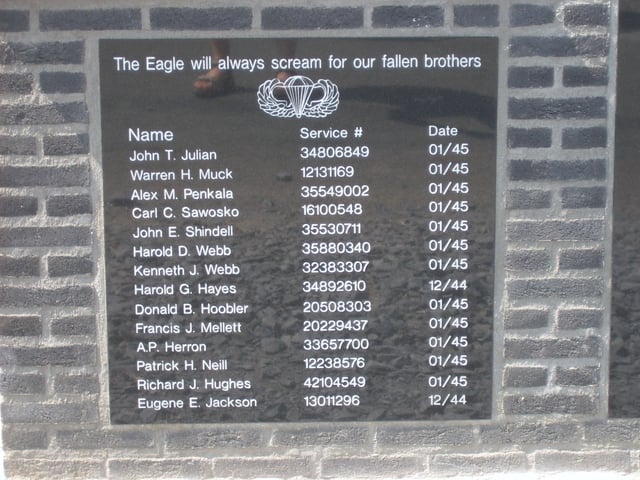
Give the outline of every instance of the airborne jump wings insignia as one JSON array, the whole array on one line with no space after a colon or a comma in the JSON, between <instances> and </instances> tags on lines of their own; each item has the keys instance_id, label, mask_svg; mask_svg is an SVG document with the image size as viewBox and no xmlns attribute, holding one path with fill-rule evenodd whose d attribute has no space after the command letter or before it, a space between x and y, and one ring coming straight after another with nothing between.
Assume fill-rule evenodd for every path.
<instances>
[{"instance_id":1,"label":"airborne jump wings insignia","mask_svg":"<svg viewBox=\"0 0 640 480\"><path fill-rule=\"evenodd\" d=\"M266 81L258 87L257 98L259 107L266 113L272 116L287 118L295 116L297 118L305 117L318 118L323 118L331 114L338 108L339 100L339 91L337 86L329 80L321 79L315 82L305 76L295 75L283 81L276 79Z\"/></svg>"}]
</instances>

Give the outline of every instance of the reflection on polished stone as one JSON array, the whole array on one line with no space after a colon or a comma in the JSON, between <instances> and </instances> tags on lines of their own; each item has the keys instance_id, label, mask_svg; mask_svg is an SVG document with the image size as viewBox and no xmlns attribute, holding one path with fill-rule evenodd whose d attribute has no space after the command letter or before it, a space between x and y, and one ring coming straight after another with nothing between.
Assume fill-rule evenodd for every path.
<instances>
[{"instance_id":1,"label":"reflection on polished stone","mask_svg":"<svg viewBox=\"0 0 640 480\"><path fill-rule=\"evenodd\" d=\"M609 397L609 413L611 417L640 417L640 384L637 380L640 376L640 250L637 245L640 232L640 194L637 189L640 178L640 166L638 160L640 141L638 135L640 94L637 87L639 78L638 55L640 44L640 6L638 2L623 0L620 4L620 34L618 42L618 67L615 158L613 243L611 326Z\"/></svg>"},{"instance_id":2,"label":"reflection on polished stone","mask_svg":"<svg viewBox=\"0 0 640 480\"><path fill-rule=\"evenodd\" d=\"M490 418L492 389L493 280L496 150L497 40L492 38L426 39L308 39L287 41L294 70L278 68L285 58L273 41L236 39L222 42L197 40L105 40L100 42L107 299L111 418L113 423L174 423L449 419ZM209 70L205 75L191 65L220 65L215 56L221 50L234 71ZM157 69L159 59L171 59L172 73ZM192 88L215 88L208 96Z\"/></svg>"}]
</instances>

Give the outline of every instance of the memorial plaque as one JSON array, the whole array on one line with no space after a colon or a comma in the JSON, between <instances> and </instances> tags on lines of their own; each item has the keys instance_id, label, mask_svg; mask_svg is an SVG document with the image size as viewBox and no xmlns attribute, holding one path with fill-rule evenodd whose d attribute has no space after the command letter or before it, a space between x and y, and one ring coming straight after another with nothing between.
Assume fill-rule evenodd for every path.
<instances>
[{"instance_id":1,"label":"memorial plaque","mask_svg":"<svg viewBox=\"0 0 640 480\"><path fill-rule=\"evenodd\" d=\"M638 129L640 123L638 83L640 79L640 70L637 63L640 44L640 5L634 1L621 1L619 19L617 99L614 188L614 202L611 327L609 399L609 412L611 417L640 417L640 384L637 380L640 376L640 252L638 241L640 233L640 193L637 188L640 177L640 166L638 159L640 144Z\"/></svg>"},{"instance_id":2,"label":"memorial plaque","mask_svg":"<svg viewBox=\"0 0 640 480\"><path fill-rule=\"evenodd\" d=\"M112 423L171 423L478 419L491 417L494 227L495 207L497 40L492 38L359 39L101 40L100 61L110 408Z\"/></svg>"}]
</instances>

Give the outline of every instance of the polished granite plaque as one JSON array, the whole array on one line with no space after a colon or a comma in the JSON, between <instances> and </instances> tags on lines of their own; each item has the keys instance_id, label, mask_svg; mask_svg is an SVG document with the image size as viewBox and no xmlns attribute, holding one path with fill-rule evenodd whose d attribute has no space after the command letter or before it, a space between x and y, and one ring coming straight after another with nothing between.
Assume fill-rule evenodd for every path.
<instances>
[{"instance_id":1,"label":"polished granite plaque","mask_svg":"<svg viewBox=\"0 0 640 480\"><path fill-rule=\"evenodd\" d=\"M496 139L497 39L491 38L352 39L108 40L100 41L100 70L110 405L112 423L171 423L479 419L492 416L492 346Z\"/></svg>"},{"instance_id":2,"label":"polished granite plaque","mask_svg":"<svg viewBox=\"0 0 640 480\"><path fill-rule=\"evenodd\" d=\"M640 149L640 138L638 131L640 124L640 113L638 109L640 94L638 87L640 72L638 65L640 41L640 7L639 2L622 0L620 4L619 21L616 132L614 178L614 202L611 327L609 398L609 414L613 417L640 417L640 324L640 227L640 194L638 187L640 180L640 165L638 160Z\"/></svg>"}]
</instances>

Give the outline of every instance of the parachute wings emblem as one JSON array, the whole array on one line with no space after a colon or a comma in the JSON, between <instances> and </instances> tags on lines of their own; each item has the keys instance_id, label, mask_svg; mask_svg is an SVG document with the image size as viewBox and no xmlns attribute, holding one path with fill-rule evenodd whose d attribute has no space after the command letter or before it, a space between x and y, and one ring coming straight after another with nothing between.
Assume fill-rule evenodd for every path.
<instances>
[{"instance_id":1,"label":"parachute wings emblem","mask_svg":"<svg viewBox=\"0 0 640 480\"><path fill-rule=\"evenodd\" d=\"M329 80L321 79L315 82L304 76L296 75L288 78L284 81L273 79L266 81L258 87L257 99L260 109L269 115L282 118L297 117L323 118L333 113L339 106L339 91L337 86Z\"/></svg>"}]
</instances>

